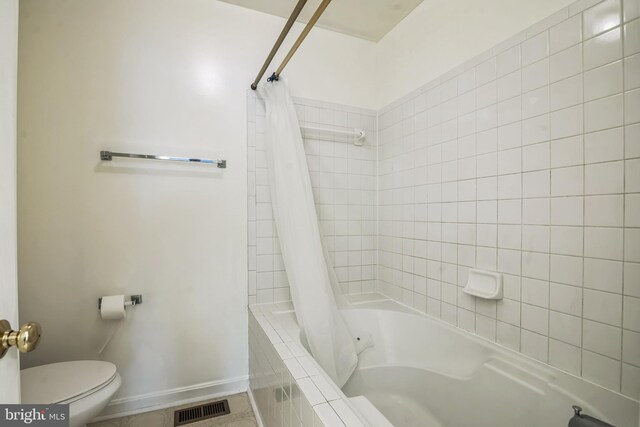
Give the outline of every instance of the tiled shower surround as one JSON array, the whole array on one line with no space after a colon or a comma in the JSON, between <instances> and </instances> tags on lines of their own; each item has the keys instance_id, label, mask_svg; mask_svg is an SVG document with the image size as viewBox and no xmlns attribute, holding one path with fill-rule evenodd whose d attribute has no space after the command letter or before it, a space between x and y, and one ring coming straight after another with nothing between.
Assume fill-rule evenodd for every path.
<instances>
[{"instance_id":1,"label":"tiled shower surround","mask_svg":"<svg viewBox=\"0 0 640 427\"><path fill-rule=\"evenodd\" d=\"M640 394L640 6L637 0L579 1L377 112L378 145L366 161L377 158L377 191L366 199L379 209L367 233L378 230L371 242L375 270L370 273L371 280L343 286L345 292L374 289L423 312L556 367L639 400ZM496 271L504 274L504 299L496 302L477 299L462 292L470 267ZM249 288L252 302L288 297L278 287L262 298L256 282ZM253 124L260 129L260 114L254 120L250 110L250 151ZM250 272L258 271L252 249L250 230ZM343 149L350 155L360 149L349 145ZM371 265L356 257L356 266ZM320 141L313 149L322 150L326 142ZM317 205L321 216L326 215L325 206ZM250 157L250 219L252 182ZM340 248L349 250L349 238Z\"/></svg>"},{"instance_id":2,"label":"tiled shower surround","mask_svg":"<svg viewBox=\"0 0 640 427\"><path fill-rule=\"evenodd\" d=\"M635 398L640 397L640 227L640 24L636 2L608 0L580 13L571 6L379 112L379 290L420 310L517 351ZM462 292L470 267L504 273L504 299L496 302L474 298Z\"/></svg>"},{"instance_id":3,"label":"tiled shower surround","mask_svg":"<svg viewBox=\"0 0 640 427\"><path fill-rule=\"evenodd\" d=\"M352 145L353 137L314 131L304 131L303 135L307 160L319 219L339 282L344 293L356 293L374 291L377 259L377 189L376 178L377 160L376 111L367 110L313 101L296 99L295 103L300 123L309 127L351 130L358 128L367 132L363 146ZM264 144L265 105L263 101L252 90L248 95L248 179L249 293L250 303L259 303L289 300L289 288L278 241L271 207Z\"/></svg>"}]
</instances>

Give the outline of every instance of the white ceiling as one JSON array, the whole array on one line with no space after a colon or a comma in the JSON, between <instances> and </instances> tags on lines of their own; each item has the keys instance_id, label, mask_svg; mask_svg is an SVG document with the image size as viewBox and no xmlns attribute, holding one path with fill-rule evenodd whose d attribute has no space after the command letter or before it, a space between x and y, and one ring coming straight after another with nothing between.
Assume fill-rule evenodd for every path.
<instances>
[{"instance_id":1,"label":"white ceiling","mask_svg":"<svg viewBox=\"0 0 640 427\"><path fill-rule=\"evenodd\" d=\"M333 0L329 5L319 20L317 26L353 36L373 41L378 41L424 0ZM288 18L299 0L220 0L222 1L278 16ZM308 0L297 20L306 24L322 0Z\"/></svg>"}]
</instances>

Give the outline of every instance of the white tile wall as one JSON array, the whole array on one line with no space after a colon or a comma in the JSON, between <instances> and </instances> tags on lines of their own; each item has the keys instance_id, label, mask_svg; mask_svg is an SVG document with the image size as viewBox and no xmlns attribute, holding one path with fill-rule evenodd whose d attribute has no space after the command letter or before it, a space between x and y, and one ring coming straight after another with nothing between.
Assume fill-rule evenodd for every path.
<instances>
[{"instance_id":1,"label":"white tile wall","mask_svg":"<svg viewBox=\"0 0 640 427\"><path fill-rule=\"evenodd\" d=\"M376 288L377 242L377 211L376 157L377 151L376 112L367 110L325 103L296 99L295 104L301 125L325 128L346 129L363 128L368 135L362 147L350 144L351 138L325 133L303 132L305 148L318 215L340 284L345 294L371 291ZM263 101L257 97L255 91L249 91L247 99L248 107L248 175L249 303L258 303L290 300L289 287L281 254L271 207L264 148L264 132L265 110Z\"/></svg>"},{"instance_id":2,"label":"white tile wall","mask_svg":"<svg viewBox=\"0 0 640 427\"><path fill-rule=\"evenodd\" d=\"M377 291L473 333L634 398L640 399L640 109L640 6L637 0L581 0L377 112L296 99L300 121L319 126L365 127L371 137L362 149L338 139L320 140L317 135L305 135L305 146L318 210L344 292ZM252 92L249 96L249 294L251 303L285 300L290 297L271 215L263 154L264 107ZM496 302L477 299L461 292L471 266L504 273L504 299Z\"/></svg>"},{"instance_id":3,"label":"white tile wall","mask_svg":"<svg viewBox=\"0 0 640 427\"><path fill-rule=\"evenodd\" d=\"M407 304L491 340L635 398L640 398L640 228L640 27L638 0L580 1L527 31L519 42L489 52L396 102L379 113L379 290ZM505 273L505 299L497 302L478 300L461 292L471 266Z\"/></svg>"},{"instance_id":4,"label":"white tile wall","mask_svg":"<svg viewBox=\"0 0 640 427\"><path fill-rule=\"evenodd\" d=\"M260 416L265 426L308 427L361 427L365 426L338 393L337 387L330 382L308 355L271 313L272 308L268 305L252 306L249 312L249 349L250 389ZM279 308L291 309L290 306Z\"/></svg>"}]
</instances>

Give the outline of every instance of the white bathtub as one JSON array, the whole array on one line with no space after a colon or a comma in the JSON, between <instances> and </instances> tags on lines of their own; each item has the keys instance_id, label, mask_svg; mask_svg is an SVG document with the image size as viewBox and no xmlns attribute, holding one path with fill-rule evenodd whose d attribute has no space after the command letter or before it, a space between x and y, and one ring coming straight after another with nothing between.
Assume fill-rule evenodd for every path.
<instances>
[{"instance_id":1,"label":"white bathtub","mask_svg":"<svg viewBox=\"0 0 640 427\"><path fill-rule=\"evenodd\" d=\"M640 404L636 401L546 365L407 308L390 300L360 302L344 313L352 332L361 337L361 342L371 339L372 345L360 354L358 368L342 389L348 399L364 396L396 427L527 427L552 426L565 427L573 414L572 405L579 405L589 414L619 427L639 427ZM272 313L289 325L290 334L294 316L289 310ZM362 415L361 419L372 420L370 416ZM374 420L371 424L385 425ZM351 405L356 410L359 405Z\"/></svg>"}]
</instances>

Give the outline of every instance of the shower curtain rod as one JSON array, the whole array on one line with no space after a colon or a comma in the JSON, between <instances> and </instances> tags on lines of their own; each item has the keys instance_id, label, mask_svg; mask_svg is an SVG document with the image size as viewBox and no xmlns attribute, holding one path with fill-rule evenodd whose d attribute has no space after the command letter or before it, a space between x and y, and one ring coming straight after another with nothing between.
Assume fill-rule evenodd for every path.
<instances>
[{"instance_id":1,"label":"shower curtain rod","mask_svg":"<svg viewBox=\"0 0 640 427\"><path fill-rule=\"evenodd\" d=\"M307 0L299 0L287 21L274 45L271 50L263 65L254 81L251 85L252 89L256 91L257 85L264 74L267 68L273 59L278 50L301 11L306 3Z\"/></svg>"},{"instance_id":2,"label":"shower curtain rod","mask_svg":"<svg viewBox=\"0 0 640 427\"><path fill-rule=\"evenodd\" d=\"M267 81L278 80L279 76L297 50L322 14L332 0L323 0L301 33L277 70ZM270 52L255 80L251 85L252 90L256 90L258 84L272 60L301 11L307 0L299 0L297 4Z\"/></svg>"}]
</instances>

